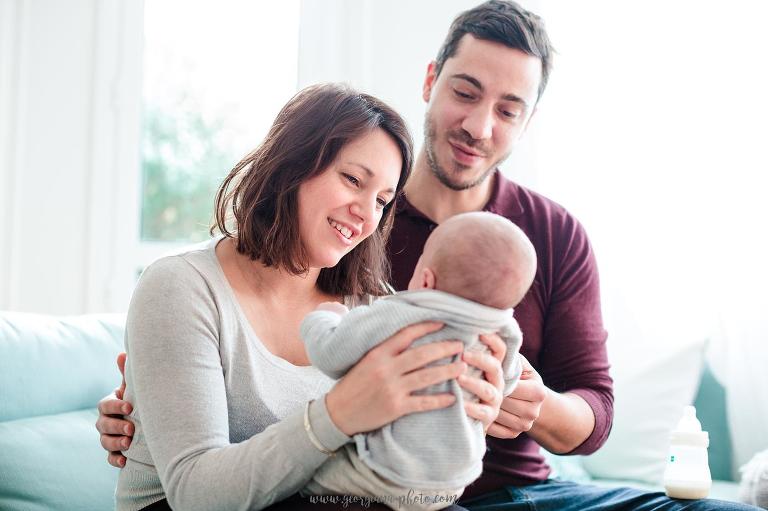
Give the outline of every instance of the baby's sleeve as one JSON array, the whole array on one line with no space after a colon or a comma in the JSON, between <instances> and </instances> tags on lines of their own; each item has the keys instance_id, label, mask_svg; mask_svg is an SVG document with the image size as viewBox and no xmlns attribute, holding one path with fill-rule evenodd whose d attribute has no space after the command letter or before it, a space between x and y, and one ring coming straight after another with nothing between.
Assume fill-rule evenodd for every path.
<instances>
[{"instance_id":1,"label":"baby's sleeve","mask_svg":"<svg viewBox=\"0 0 768 511\"><path fill-rule=\"evenodd\" d=\"M339 337L336 333L338 327L342 320L342 315L326 310L315 310L307 315L302 322L300 329L300 334L305 346L307 354L311 364L330 377L336 379L341 378L351 366L347 367L339 359L343 351L338 348Z\"/></svg>"},{"instance_id":2,"label":"baby's sleeve","mask_svg":"<svg viewBox=\"0 0 768 511\"><path fill-rule=\"evenodd\" d=\"M513 319L498 332L507 345L507 350L502 365L505 382L503 395L507 396L514 390L522 374L522 361L519 352L522 342L522 333L516 320Z\"/></svg>"},{"instance_id":3,"label":"baby's sleeve","mask_svg":"<svg viewBox=\"0 0 768 511\"><path fill-rule=\"evenodd\" d=\"M325 374L334 379L340 379L371 349L381 341L379 324L383 318L377 318L378 308L374 306L357 306L344 316L325 310L316 310L308 314L302 322L300 333L305 345L310 362Z\"/></svg>"},{"instance_id":4,"label":"baby's sleeve","mask_svg":"<svg viewBox=\"0 0 768 511\"><path fill-rule=\"evenodd\" d=\"M386 300L379 300L371 305L354 307L350 312L342 317L333 312L316 310L308 314L302 323L300 331L310 362L328 376L336 379L340 378L371 350L383 341L393 335L408 323L409 317L406 309ZM415 316L409 319L416 321L422 320Z\"/></svg>"}]
</instances>

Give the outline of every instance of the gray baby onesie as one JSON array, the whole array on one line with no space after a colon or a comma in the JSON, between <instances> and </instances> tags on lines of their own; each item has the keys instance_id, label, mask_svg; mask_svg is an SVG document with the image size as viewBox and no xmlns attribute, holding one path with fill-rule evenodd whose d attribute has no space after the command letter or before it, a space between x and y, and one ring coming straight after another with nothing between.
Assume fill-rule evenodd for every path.
<instances>
[{"instance_id":1,"label":"gray baby onesie","mask_svg":"<svg viewBox=\"0 0 768 511\"><path fill-rule=\"evenodd\" d=\"M379 300L369 306L356 307L344 316L328 311L315 311L306 316L300 329L311 364L333 378L340 378L360 360L368 351L406 326L425 321L439 321L445 324L444 329L415 340L413 347L440 340L459 340L464 342L466 351L487 351L487 347L479 339L480 334L497 332L507 344L507 352L502 364L505 374L505 396L511 392L519 379L522 367L518 353L522 340L522 334L514 318L512 309L502 310L489 307L434 289L402 292ZM355 436L358 457L376 473L406 488L448 489L467 486L482 473L482 459L485 453L485 434L479 421L469 418L464 411L463 399L477 399L462 390L457 381L453 380L424 389L427 394L452 392L458 398L451 407L407 415L377 430ZM450 363L458 359L457 355L439 363Z\"/></svg>"}]
</instances>

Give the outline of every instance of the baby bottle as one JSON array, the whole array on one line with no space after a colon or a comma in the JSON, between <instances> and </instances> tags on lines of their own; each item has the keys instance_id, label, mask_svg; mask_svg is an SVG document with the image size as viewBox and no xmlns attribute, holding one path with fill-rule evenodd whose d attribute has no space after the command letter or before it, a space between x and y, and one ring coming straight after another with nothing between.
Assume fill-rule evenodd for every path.
<instances>
[{"instance_id":1,"label":"baby bottle","mask_svg":"<svg viewBox=\"0 0 768 511\"><path fill-rule=\"evenodd\" d=\"M671 434L669 455L664 475L664 486L668 497L683 499L698 499L707 497L711 486L711 475L709 470L707 449L709 442L708 432L702 431L700 422L696 419L696 409L692 406L685 406L683 415L676 428Z\"/></svg>"}]
</instances>

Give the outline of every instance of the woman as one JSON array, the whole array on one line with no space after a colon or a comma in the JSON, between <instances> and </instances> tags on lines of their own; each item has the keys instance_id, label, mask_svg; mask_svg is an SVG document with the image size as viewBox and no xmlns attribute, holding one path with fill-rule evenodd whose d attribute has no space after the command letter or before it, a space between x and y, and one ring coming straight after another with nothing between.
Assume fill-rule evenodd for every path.
<instances>
[{"instance_id":1,"label":"woman","mask_svg":"<svg viewBox=\"0 0 768 511\"><path fill-rule=\"evenodd\" d=\"M126 400L134 404L135 435L117 485L117 509L135 510L162 505L184 510L262 508L299 491L330 454L357 433L378 428L406 414L451 405L452 395L412 395L415 390L459 376L467 366L462 362L430 367L424 365L461 352L462 343L447 341L407 350L412 340L441 327L437 324L421 324L404 329L371 352L337 384L309 365L298 331L302 318L323 301L341 301L349 304L381 293L389 272L383 249L393 220L394 202L411 170L412 144L403 120L390 108L375 98L335 85L312 86L296 95L280 112L263 144L237 165L223 183L216 199L216 226L223 236L184 254L161 259L146 269L133 295L126 327ZM478 418L488 426L498 412L501 392ZM99 421L103 446L110 448L104 433L114 433L126 423ZM494 359L476 367L500 376L500 364ZM503 347L492 346L495 355L503 357Z\"/></svg>"}]
</instances>

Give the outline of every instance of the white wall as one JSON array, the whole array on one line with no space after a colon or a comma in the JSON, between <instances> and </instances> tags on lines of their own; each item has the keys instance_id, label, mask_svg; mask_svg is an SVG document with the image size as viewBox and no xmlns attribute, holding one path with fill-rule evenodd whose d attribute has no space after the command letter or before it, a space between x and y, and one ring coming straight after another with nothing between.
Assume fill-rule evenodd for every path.
<instances>
[{"instance_id":1,"label":"white wall","mask_svg":"<svg viewBox=\"0 0 768 511\"><path fill-rule=\"evenodd\" d=\"M624 2L593 0L586 2L542 2L542 12L559 52L540 125L545 140L538 155L541 189L569 207L587 226L600 262L605 320L610 333L609 348L614 359L630 360L633 368L651 364L679 346L707 339L710 343L709 361L727 388L736 467L746 462L756 450L768 448L768 378L757 376L768 364L768 319L764 291L768 284L768 230L764 228L768 165L765 120L768 116L768 68L765 64L768 35L764 28L768 7L763 1L735 0L727 3L695 0Z\"/></svg>"},{"instance_id":2,"label":"white wall","mask_svg":"<svg viewBox=\"0 0 768 511\"><path fill-rule=\"evenodd\" d=\"M0 83L0 201L0 309L64 314L102 311L125 310L133 283L132 254L138 221L138 181L141 80L142 3L113 0L1 0L0 11L0 57L2 76Z\"/></svg>"}]
</instances>

